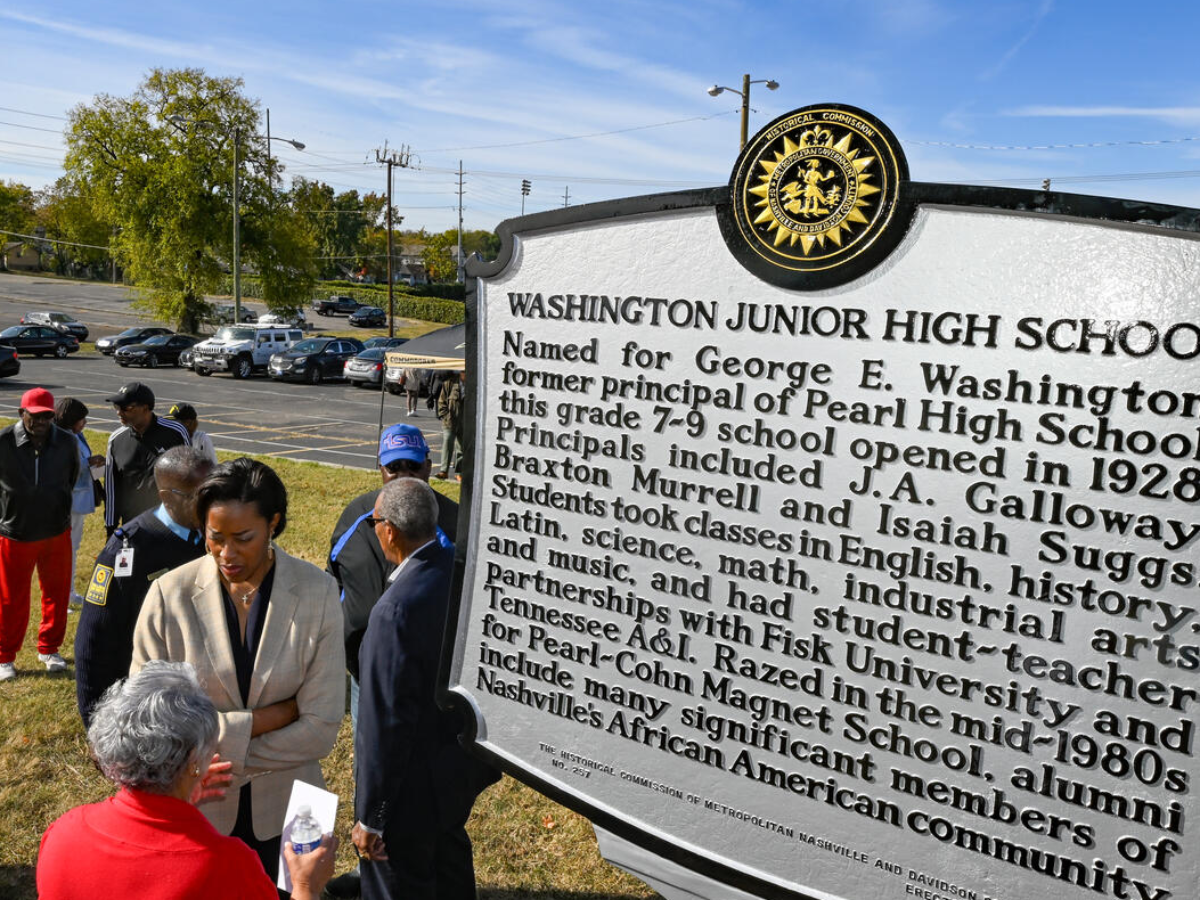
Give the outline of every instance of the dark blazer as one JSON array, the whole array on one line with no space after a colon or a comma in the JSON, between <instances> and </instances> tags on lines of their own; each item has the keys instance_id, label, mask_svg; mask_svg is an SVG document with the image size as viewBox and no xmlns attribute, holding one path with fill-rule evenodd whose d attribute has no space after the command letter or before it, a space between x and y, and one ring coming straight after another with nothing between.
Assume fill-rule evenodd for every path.
<instances>
[{"instance_id":1,"label":"dark blazer","mask_svg":"<svg viewBox=\"0 0 1200 900\"><path fill-rule=\"evenodd\" d=\"M370 613L387 587L386 579L396 567L384 557L372 522L361 517L372 512L379 494L378 489L356 497L343 512L334 528L330 543L331 553L326 569L337 581L341 589L342 607L345 618L345 645L347 669L355 679L359 679L359 649L369 622ZM455 540L459 505L439 492L435 492L439 510L438 525L451 542ZM332 558L332 550L352 525L356 529L342 547L336 560Z\"/></svg>"},{"instance_id":2,"label":"dark blazer","mask_svg":"<svg viewBox=\"0 0 1200 900\"><path fill-rule=\"evenodd\" d=\"M478 792L499 775L469 756L457 740L462 727L457 716L438 707L434 696L451 582L454 552L433 541L413 555L373 609L359 653L361 694L355 747L357 766L356 818L367 826L391 834L450 829L465 823Z\"/></svg>"}]
</instances>

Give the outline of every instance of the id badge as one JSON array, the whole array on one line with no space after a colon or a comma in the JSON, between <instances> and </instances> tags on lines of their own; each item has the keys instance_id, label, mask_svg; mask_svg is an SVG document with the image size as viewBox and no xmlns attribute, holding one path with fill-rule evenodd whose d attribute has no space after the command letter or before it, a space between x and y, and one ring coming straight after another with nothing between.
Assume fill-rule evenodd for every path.
<instances>
[{"instance_id":1,"label":"id badge","mask_svg":"<svg viewBox=\"0 0 1200 900\"><path fill-rule=\"evenodd\" d=\"M126 547L119 551L116 555L114 569L114 577L127 577L131 575L133 571L134 549Z\"/></svg>"}]
</instances>

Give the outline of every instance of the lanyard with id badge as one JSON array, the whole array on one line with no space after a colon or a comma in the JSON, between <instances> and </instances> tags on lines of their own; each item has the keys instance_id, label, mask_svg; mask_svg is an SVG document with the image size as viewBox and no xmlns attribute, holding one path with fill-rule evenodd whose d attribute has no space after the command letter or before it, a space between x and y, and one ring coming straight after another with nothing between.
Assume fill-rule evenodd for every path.
<instances>
[{"instance_id":1,"label":"lanyard with id badge","mask_svg":"<svg viewBox=\"0 0 1200 900\"><path fill-rule=\"evenodd\" d=\"M114 577L128 577L133 574L134 549L130 547L126 536L122 533L122 549L116 554L114 566Z\"/></svg>"}]
</instances>

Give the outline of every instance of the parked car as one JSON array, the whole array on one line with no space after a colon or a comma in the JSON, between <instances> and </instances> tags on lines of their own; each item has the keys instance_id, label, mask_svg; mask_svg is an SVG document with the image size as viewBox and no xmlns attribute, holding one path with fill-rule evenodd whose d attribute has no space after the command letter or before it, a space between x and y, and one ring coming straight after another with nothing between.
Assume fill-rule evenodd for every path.
<instances>
[{"instance_id":1,"label":"parked car","mask_svg":"<svg viewBox=\"0 0 1200 900\"><path fill-rule=\"evenodd\" d=\"M385 362L385 357L387 352L386 348L371 348L363 351L345 363L344 372L344 377L357 387L376 386L382 385Z\"/></svg>"},{"instance_id":2,"label":"parked car","mask_svg":"<svg viewBox=\"0 0 1200 900\"><path fill-rule=\"evenodd\" d=\"M258 318L258 324L306 329L308 325L304 312L300 309L289 312L268 313Z\"/></svg>"},{"instance_id":3,"label":"parked car","mask_svg":"<svg viewBox=\"0 0 1200 900\"><path fill-rule=\"evenodd\" d=\"M164 364L179 365L179 357L182 352L192 347L198 342L199 338L186 335L175 334L153 336L142 343L129 345L118 348L114 355L115 361L122 366L136 365L154 368Z\"/></svg>"},{"instance_id":4,"label":"parked car","mask_svg":"<svg viewBox=\"0 0 1200 900\"><path fill-rule=\"evenodd\" d=\"M173 333L170 329L162 327L133 327L114 335L103 337L96 340L95 348L105 355L112 355L120 347L143 342L149 338L158 335L169 335Z\"/></svg>"},{"instance_id":5,"label":"parked car","mask_svg":"<svg viewBox=\"0 0 1200 900\"><path fill-rule=\"evenodd\" d=\"M349 322L352 326L363 327L379 327L385 325L387 320L386 315L383 309L376 307L362 307L349 317Z\"/></svg>"},{"instance_id":6,"label":"parked car","mask_svg":"<svg viewBox=\"0 0 1200 900\"><path fill-rule=\"evenodd\" d=\"M363 345L357 339L323 336L304 340L288 349L272 356L268 368L269 377L278 380L294 380L317 384L327 378L342 378L344 363L362 351Z\"/></svg>"},{"instance_id":7,"label":"parked car","mask_svg":"<svg viewBox=\"0 0 1200 900\"><path fill-rule=\"evenodd\" d=\"M15 348L10 345L4 344L0 344L0 377L8 377L19 374L20 369L19 355Z\"/></svg>"},{"instance_id":8,"label":"parked car","mask_svg":"<svg viewBox=\"0 0 1200 900\"><path fill-rule=\"evenodd\" d=\"M213 305L213 311L209 320L218 324L233 324L235 308L234 304ZM243 305L241 311L241 323L256 323L258 318L257 313L253 310Z\"/></svg>"},{"instance_id":9,"label":"parked car","mask_svg":"<svg viewBox=\"0 0 1200 900\"><path fill-rule=\"evenodd\" d=\"M64 358L70 353L76 352L80 349L78 339L73 336L46 325L17 325L0 331L0 343L7 344L19 352L38 356L53 355L58 358Z\"/></svg>"},{"instance_id":10,"label":"parked car","mask_svg":"<svg viewBox=\"0 0 1200 900\"><path fill-rule=\"evenodd\" d=\"M407 342L408 338L400 338L379 336L370 338L364 342L364 349L370 349L378 347L387 348L391 348L399 346Z\"/></svg>"},{"instance_id":11,"label":"parked car","mask_svg":"<svg viewBox=\"0 0 1200 900\"><path fill-rule=\"evenodd\" d=\"M20 319L20 323L28 325L46 325L72 334L81 342L86 341L89 335L89 330L86 325L78 321L74 317L62 312L35 311L28 313Z\"/></svg>"},{"instance_id":12,"label":"parked car","mask_svg":"<svg viewBox=\"0 0 1200 900\"><path fill-rule=\"evenodd\" d=\"M304 339L301 330L259 324L255 326L244 325L223 327L211 338L195 345L193 351L193 369L198 375L209 376L215 371L229 371L234 378L247 378L256 371L266 370L272 356L289 348Z\"/></svg>"},{"instance_id":13,"label":"parked car","mask_svg":"<svg viewBox=\"0 0 1200 900\"><path fill-rule=\"evenodd\" d=\"M333 295L328 298L314 298L310 308L319 315L326 316L342 314L349 315L358 310L360 306L359 302L352 297L346 296Z\"/></svg>"},{"instance_id":14,"label":"parked car","mask_svg":"<svg viewBox=\"0 0 1200 900\"><path fill-rule=\"evenodd\" d=\"M194 349L190 347L181 351L178 360L178 365L183 368L190 369L194 369Z\"/></svg>"}]
</instances>

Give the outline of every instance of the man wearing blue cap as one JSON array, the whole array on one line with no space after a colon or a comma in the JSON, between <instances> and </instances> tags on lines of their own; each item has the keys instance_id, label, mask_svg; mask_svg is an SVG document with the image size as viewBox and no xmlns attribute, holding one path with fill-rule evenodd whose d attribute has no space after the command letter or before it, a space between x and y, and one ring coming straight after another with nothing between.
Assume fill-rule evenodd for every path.
<instances>
[{"instance_id":1,"label":"man wearing blue cap","mask_svg":"<svg viewBox=\"0 0 1200 900\"><path fill-rule=\"evenodd\" d=\"M337 579L342 591L347 667L352 677L352 711L357 709L358 650L372 609L386 587L386 579L394 567L384 556L370 521L379 490L358 496L345 509L334 528L327 570ZM382 484L406 476L428 482L431 469L430 450L419 428L405 424L395 424L381 434L378 457ZM438 492L438 538L445 546L451 546L457 529L458 504Z\"/></svg>"},{"instance_id":2,"label":"man wearing blue cap","mask_svg":"<svg viewBox=\"0 0 1200 900\"><path fill-rule=\"evenodd\" d=\"M327 569L338 581L343 602L346 664L351 677L351 710L353 723L357 726L359 691L359 651L372 610L387 586L387 578L395 567L384 555L371 520L380 490L357 496L342 513L333 531ZM405 424L397 424L385 429L380 438L378 460L383 485L404 476L428 482L432 468L429 447L419 428ZM435 491L438 508L438 541L450 547L457 531L458 504ZM358 873L354 870L329 883L327 891L335 897L358 897Z\"/></svg>"}]
</instances>

